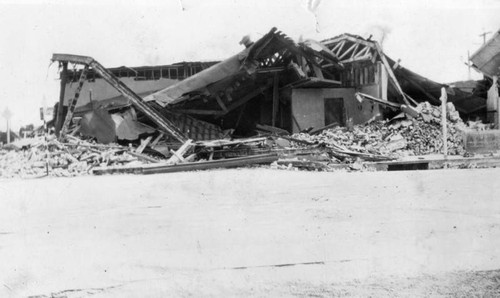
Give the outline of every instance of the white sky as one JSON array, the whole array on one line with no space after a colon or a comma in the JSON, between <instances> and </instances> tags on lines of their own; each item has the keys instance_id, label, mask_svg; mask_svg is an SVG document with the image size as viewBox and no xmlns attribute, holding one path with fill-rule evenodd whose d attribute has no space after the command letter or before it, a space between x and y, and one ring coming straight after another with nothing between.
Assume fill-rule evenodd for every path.
<instances>
[{"instance_id":1,"label":"white sky","mask_svg":"<svg viewBox=\"0 0 500 298\"><path fill-rule=\"evenodd\" d=\"M299 37L321 40L346 32L367 37L371 34L378 40L385 31L384 51L393 59L401 59L401 65L438 82L449 82L467 79L467 68L465 64L468 49L472 54L482 43L481 32L500 30L500 0L457 0L453 1L407 0L370 1L366 0L321 0L316 10L319 29L317 33L315 15L308 8L308 0L229 0L93 1L0 1L0 115L8 105L12 113L11 126L16 129L25 124L32 123L39 124L39 109L45 96L47 103L53 105L58 99L59 85L56 65L48 66L53 52L92 56L106 67L167 64L182 61L206 61L223 59L243 49L238 43L244 35L249 34L254 41L267 32L274 26L297 41ZM0 130L5 130L5 119L0 117ZM473 73L473 78L481 78L478 74Z\"/></svg>"}]
</instances>

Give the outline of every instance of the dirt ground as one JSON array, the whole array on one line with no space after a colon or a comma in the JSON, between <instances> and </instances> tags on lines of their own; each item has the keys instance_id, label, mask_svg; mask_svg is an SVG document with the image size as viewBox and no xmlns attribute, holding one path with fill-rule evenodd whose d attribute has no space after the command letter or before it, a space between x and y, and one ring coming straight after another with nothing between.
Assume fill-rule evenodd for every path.
<instances>
[{"instance_id":1,"label":"dirt ground","mask_svg":"<svg viewBox=\"0 0 500 298\"><path fill-rule=\"evenodd\" d=\"M340 296L387 297L500 297L500 169L488 169L347 173L299 172L256 168L140 176L136 175L94 176L71 178L47 178L28 180L0 180L0 297L183 297L272 296L325 297Z\"/></svg>"}]
</instances>

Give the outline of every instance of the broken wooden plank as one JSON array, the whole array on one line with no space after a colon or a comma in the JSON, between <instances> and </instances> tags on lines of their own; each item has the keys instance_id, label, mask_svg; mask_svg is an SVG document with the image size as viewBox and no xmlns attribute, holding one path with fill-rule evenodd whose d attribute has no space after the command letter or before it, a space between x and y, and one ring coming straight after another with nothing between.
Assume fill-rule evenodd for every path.
<instances>
[{"instance_id":1,"label":"broken wooden plank","mask_svg":"<svg viewBox=\"0 0 500 298\"><path fill-rule=\"evenodd\" d=\"M170 150L171 155L172 153L172 157L168 160L171 161L173 163L181 162L185 162L185 160L182 155L179 154L175 151L171 149ZM177 160L173 160L174 156Z\"/></svg>"},{"instance_id":2,"label":"broken wooden plank","mask_svg":"<svg viewBox=\"0 0 500 298\"><path fill-rule=\"evenodd\" d=\"M160 140L164 137L164 133L160 133L151 144L150 147L154 149L157 145Z\"/></svg>"},{"instance_id":3,"label":"broken wooden plank","mask_svg":"<svg viewBox=\"0 0 500 298\"><path fill-rule=\"evenodd\" d=\"M143 151L150 142L152 138L152 136L150 136L145 139L146 140L141 140L141 145L137 148L135 152L140 154L140 153L144 152Z\"/></svg>"},{"instance_id":4,"label":"broken wooden plank","mask_svg":"<svg viewBox=\"0 0 500 298\"><path fill-rule=\"evenodd\" d=\"M167 173L187 171L203 170L219 168L230 168L239 167L256 164L269 164L279 159L276 154L264 154L262 155L257 155L245 157L199 162L186 163L173 165L165 164L147 165L136 167L114 167L94 168L92 173L96 175L118 173L152 174L163 173Z\"/></svg>"},{"instance_id":5,"label":"broken wooden plank","mask_svg":"<svg viewBox=\"0 0 500 298\"><path fill-rule=\"evenodd\" d=\"M71 120L72 120L75 108L78 101L81 90L86 79L87 72L90 66L86 65L85 66L81 73L79 81L78 86L75 91L75 94L68 104L68 109L65 120L61 128L60 135L60 139L64 138L70 125Z\"/></svg>"},{"instance_id":6,"label":"broken wooden plank","mask_svg":"<svg viewBox=\"0 0 500 298\"><path fill-rule=\"evenodd\" d=\"M267 140L267 137L259 137L257 138L238 139L234 140L223 140L225 139L220 140L204 141L199 141L195 143L196 146L209 147L217 147L233 145L256 142L261 142Z\"/></svg>"},{"instance_id":7,"label":"broken wooden plank","mask_svg":"<svg viewBox=\"0 0 500 298\"><path fill-rule=\"evenodd\" d=\"M386 58L384 53L383 53L382 49L378 43L379 42L373 42L383 64L386 69L387 72L391 82L400 94L401 95L404 102L407 106L411 106L410 102L408 100L405 95L405 94L400 85L395 75Z\"/></svg>"},{"instance_id":8,"label":"broken wooden plank","mask_svg":"<svg viewBox=\"0 0 500 298\"><path fill-rule=\"evenodd\" d=\"M366 94L358 92L357 93L356 91L355 96L361 103L362 101L362 99L365 98L367 99L375 102L381 104L394 108L399 109L401 106L401 104L394 103L387 100L382 99Z\"/></svg>"},{"instance_id":9,"label":"broken wooden plank","mask_svg":"<svg viewBox=\"0 0 500 298\"><path fill-rule=\"evenodd\" d=\"M188 140L176 151L171 150L172 153L173 151L173 155L167 160L167 163L176 163L180 161L182 162L183 161L183 157L189 150L193 146L192 144L192 140Z\"/></svg>"}]
</instances>

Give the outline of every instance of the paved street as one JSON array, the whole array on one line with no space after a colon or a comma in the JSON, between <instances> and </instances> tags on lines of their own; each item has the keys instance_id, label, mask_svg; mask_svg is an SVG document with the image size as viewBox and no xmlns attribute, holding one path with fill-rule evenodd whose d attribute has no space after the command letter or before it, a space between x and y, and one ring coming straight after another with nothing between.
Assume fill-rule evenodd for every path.
<instances>
[{"instance_id":1,"label":"paved street","mask_svg":"<svg viewBox=\"0 0 500 298\"><path fill-rule=\"evenodd\" d=\"M422 283L435 282L429 287L439 290L441 280L451 288L450 274L500 269L500 169L454 170L400 172L331 173L283 171L258 168L210 171L142 176L136 175L96 176L72 178L49 178L29 180L0 180L0 296L104 297L226 296L311 295L328 296L345 293L357 295L406 293L410 296L422 294ZM410 289L387 290L387 286L404 279ZM381 284L380 288L361 286Z\"/></svg>"}]
</instances>

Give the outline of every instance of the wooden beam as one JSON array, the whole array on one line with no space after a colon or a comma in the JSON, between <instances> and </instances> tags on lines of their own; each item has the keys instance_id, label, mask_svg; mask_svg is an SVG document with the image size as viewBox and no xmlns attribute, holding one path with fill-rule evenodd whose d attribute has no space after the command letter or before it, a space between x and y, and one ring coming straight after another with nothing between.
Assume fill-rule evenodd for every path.
<instances>
[{"instance_id":1,"label":"wooden beam","mask_svg":"<svg viewBox=\"0 0 500 298\"><path fill-rule=\"evenodd\" d=\"M387 100L382 99L366 94L358 92L357 93L356 91L355 96L357 99L359 97L368 99L380 104L386 105L390 107L399 109L401 106L400 104L394 103Z\"/></svg>"},{"instance_id":2,"label":"wooden beam","mask_svg":"<svg viewBox=\"0 0 500 298\"><path fill-rule=\"evenodd\" d=\"M339 56L339 60L340 60L348 54L355 48L357 48L355 47L359 45L355 43L350 47L343 53L341 53L343 54Z\"/></svg>"},{"instance_id":3,"label":"wooden beam","mask_svg":"<svg viewBox=\"0 0 500 298\"><path fill-rule=\"evenodd\" d=\"M364 56L359 57L355 57L340 61L342 63L346 63L358 61L369 60L372 58L372 57L370 53Z\"/></svg>"},{"instance_id":4,"label":"wooden beam","mask_svg":"<svg viewBox=\"0 0 500 298\"><path fill-rule=\"evenodd\" d=\"M323 72L322 74L322 69L314 64L311 63L311 67L313 70L316 77L316 78L323 79L324 79Z\"/></svg>"},{"instance_id":5,"label":"wooden beam","mask_svg":"<svg viewBox=\"0 0 500 298\"><path fill-rule=\"evenodd\" d=\"M154 149L160 140L160 139L164 137L164 133L160 133L151 144L151 148L153 148Z\"/></svg>"},{"instance_id":6,"label":"wooden beam","mask_svg":"<svg viewBox=\"0 0 500 298\"><path fill-rule=\"evenodd\" d=\"M215 97L217 102L221 108L224 112L227 112L227 108L225 104L223 102L219 95L216 93L215 92Z\"/></svg>"},{"instance_id":7,"label":"wooden beam","mask_svg":"<svg viewBox=\"0 0 500 298\"><path fill-rule=\"evenodd\" d=\"M375 48L376 46L374 45L375 41L367 41L353 37L352 37L344 35L343 36L329 40L326 40L322 42L323 44L327 45L332 44L334 43L348 40L349 41L354 42L367 46L371 48Z\"/></svg>"},{"instance_id":8,"label":"wooden beam","mask_svg":"<svg viewBox=\"0 0 500 298\"><path fill-rule=\"evenodd\" d=\"M330 51L333 53L338 50L339 47L343 46L344 42L345 44L345 39L344 41L337 43Z\"/></svg>"},{"instance_id":9,"label":"wooden beam","mask_svg":"<svg viewBox=\"0 0 500 298\"><path fill-rule=\"evenodd\" d=\"M344 46L346 42L344 41L340 44L342 45L338 48L336 53L334 54L338 57Z\"/></svg>"},{"instance_id":10,"label":"wooden beam","mask_svg":"<svg viewBox=\"0 0 500 298\"><path fill-rule=\"evenodd\" d=\"M356 54L357 49L358 51L359 45L359 44L356 44L356 46L352 52L350 59L351 58L353 58Z\"/></svg>"},{"instance_id":11,"label":"wooden beam","mask_svg":"<svg viewBox=\"0 0 500 298\"><path fill-rule=\"evenodd\" d=\"M188 139L177 151L169 150L171 151L173 155L167 160L167 163L173 163L182 162L184 158L182 157L193 147L192 140Z\"/></svg>"},{"instance_id":12,"label":"wooden beam","mask_svg":"<svg viewBox=\"0 0 500 298\"><path fill-rule=\"evenodd\" d=\"M393 71L388 62L378 42L374 42L376 49L387 72L389 76L391 82L398 91L402 97L403 100L406 105L411 106L410 102L409 102L404 93L395 76Z\"/></svg>"},{"instance_id":13,"label":"wooden beam","mask_svg":"<svg viewBox=\"0 0 500 298\"><path fill-rule=\"evenodd\" d=\"M276 118L279 106L279 77L278 73L275 73L273 80L273 96L272 115L272 126L276 126Z\"/></svg>"},{"instance_id":14,"label":"wooden beam","mask_svg":"<svg viewBox=\"0 0 500 298\"><path fill-rule=\"evenodd\" d=\"M141 145L137 148L135 152L139 154L141 154L146 147L150 142L152 140L152 136L150 136L145 139L146 140L141 140Z\"/></svg>"},{"instance_id":15,"label":"wooden beam","mask_svg":"<svg viewBox=\"0 0 500 298\"><path fill-rule=\"evenodd\" d=\"M60 131L63 123L64 111L63 107L64 105L65 89L67 81L67 74L68 62L60 62L62 65L62 69L60 77L61 81L60 86L60 94L58 108L56 117L55 130L56 136L59 136Z\"/></svg>"},{"instance_id":16,"label":"wooden beam","mask_svg":"<svg viewBox=\"0 0 500 298\"><path fill-rule=\"evenodd\" d=\"M76 55L68 54L61 54L55 53L54 55L53 53L52 61L57 61L74 63L77 64L88 65L94 60L92 57Z\"/></svg>"},{"instance_id":17,"label":"wooden beam","mask_svg":"<svg viewBox=\"0 0 500 298\"><path fill-rule=\"evenodd\" d=\"M65 120L61 128L59 139L62 140L65 136L69 127L71 121L73 117L74 111L80 95L81 90L86 79L87 72L90 66L86 65L82 71L80 76L79 83L75 91L75 94L68 104L68 109Z\"/></svg>"},{"instance_id":18,"label":"wooden beam","mask_svg":"<svg viewBox=\"0 0 500 298\"><path fill-rule=\"evenodd\" d=\"M370 48L365 46L364 48L357 53L354 57L354 58L358 58L363 56L367 54L368 51L369 53Z\"/></svg>"},{"instance_id":19,"label":"wooden beam","mask_svg":"<svg viewBox=\"0 0 500 298\"><path fill-rule=\"evenodd\" d=\"M278 160L279 158L277 154L265 154L261 155L257 155L242 157L200 162L195 162L179 164L175 165L161 164L132 167L120 166L122 167L102 167L93 169L92 173L98 175L102 174L121 173L151 174L162 173L202 170L217 168L224 168L239 167L254 164L271 163Z\"/></svg>"}]
</instances>

